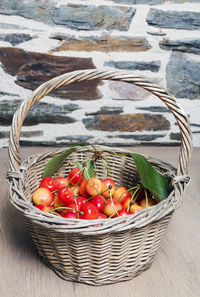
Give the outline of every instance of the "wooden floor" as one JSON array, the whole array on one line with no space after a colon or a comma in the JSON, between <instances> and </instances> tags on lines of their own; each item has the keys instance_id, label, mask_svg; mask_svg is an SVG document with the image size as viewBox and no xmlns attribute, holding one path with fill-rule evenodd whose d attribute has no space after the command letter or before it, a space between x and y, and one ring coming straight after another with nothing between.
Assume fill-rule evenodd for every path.
<instances>
[{"instance_id":1,"label":"wooden floor","mask_svg":"<svg viewBox=\"0 0 200 297\"><path fill-rule=\"evenodd\" d=\"M139 276L130 281L120 283L101 287L94 287L86 285L64 281L57 276L38 259L32 239L27 231L22 218L9 203L8 194L8 187L5 177L7 166L7 149L0 149L0 179L1 183L0 200L0 296L5 297L62 297L66 296L75 297L97 297L101 296L110 297L188 297L195 297L200 296L200 193L200 149L198 148L193 150L193 154L190 169L190 173L192 180L186 192L182 206L175 212L174 216L162 241L158 252L150 269L144 272ZM133 149L135 152L147 154L176 165L178 152L178 148L148 147L139 147ZM36 148L23 148L22 153L23 157L47 149L38 147Z\"/></svg>"}]
</instances>

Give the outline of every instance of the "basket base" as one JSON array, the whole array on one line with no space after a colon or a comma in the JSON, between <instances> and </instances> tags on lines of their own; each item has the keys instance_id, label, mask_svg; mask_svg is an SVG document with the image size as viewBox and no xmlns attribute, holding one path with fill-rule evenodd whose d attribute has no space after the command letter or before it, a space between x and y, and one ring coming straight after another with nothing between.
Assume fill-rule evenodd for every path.
<instances>
[{"instance_id":1,"label":"basket base","mask_svg":"<svg viewBox=\"0 0 200 297\"><path fill-rule=\"evenodd\" d=\"M151 267L153 260L153 256L150 261L143 266L136 270L131 272L127 273L127 275L120 276L118 277L114 276L113 279L109 278L109 280L105 274L105 279L91 279L91 277L88 277L88 279L84 278L81 277L81 270L78 277L70 274L65 271L64 271L59 268L57 268L51 264L48 260L43 257L38 253L38 255L41 261L45 264L52 270L54 271L57 276L66 281L72 281L89 285L95 286L99 286L108 285L124 281L127 281L132 279Z\"/></svg>"}]
</instances>

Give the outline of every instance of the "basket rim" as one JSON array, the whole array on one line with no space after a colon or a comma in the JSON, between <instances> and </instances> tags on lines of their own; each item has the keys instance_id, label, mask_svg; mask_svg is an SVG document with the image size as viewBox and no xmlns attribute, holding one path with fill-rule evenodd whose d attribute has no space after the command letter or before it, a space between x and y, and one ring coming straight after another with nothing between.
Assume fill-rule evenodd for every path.
<instances>
[{"instance_id":1,"label":"basket rim","mask_svg":"<svg viewBox=\"0 0 200 297\"><path fill-rule=\"evenodd\" d=\"M189 181L189 176L179 176L177 181L176 168L170 164L167 163L143 154L150 162L158 162L159 165L163 165L165 169L168 168L172 173L172 182L175 181L172 185L173 190L166 199L151 207L142 210L132 215L114 218L107 220L100 219L92 220L87 220L67 219L60 217L59 218L52 214L43 212L38 209L23 196L22 187L24 175L28 169L36 163L49 156L55 155L67 149L58 149L60 150L47 151L49 152L30 155L27 159L23 161L18 172L8 172L8 178L10 182L10 201L25 217L31 220L36 224L40 226L44 226L49 229L56 230L60 232L71 233L80 233L83 235L91 235L104 234L110 232L119 232L131 229L132 228L138 228L143 227L160 219L172 212L181 205L181 197ZM116 148L111 148L112 151L125 153L134 152L128 150ZM76 152L87 151L88 146L80 147ZM96 148L107 149L107 150L111 147L98 145L97 144ZM99 225L101 226L94 226Z\"/></svg>"}]
</instances>

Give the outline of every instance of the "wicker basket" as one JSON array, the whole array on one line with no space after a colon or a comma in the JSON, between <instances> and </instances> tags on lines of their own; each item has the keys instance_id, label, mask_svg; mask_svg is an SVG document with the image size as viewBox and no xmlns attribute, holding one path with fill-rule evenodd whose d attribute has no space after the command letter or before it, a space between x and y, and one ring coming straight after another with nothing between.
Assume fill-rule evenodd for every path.
<instances>
[{"instance_id":1,"label":"wicker basket","mask_svg":"<svg viewBox=\"0 0 200 297\"><path fill-rule=\"evenodd\" d=\"M130 279L150 267L162 236L165 231L175 209L180 206L183 193L189 181L187 172L191 151L191 133L187 116L172 96L165 90L141 77L135 76L132 72L97 70L76 71L59 76L43 84L34 91L31 97L24 101L13 117L9 148L9 156L10 168L7 175L10 185L10 199L12 203L23 215L37 247L41 259L61 277L66 280L76 281L93 285L104 285ZM100 220L92 221L60 218L49 213L41 213L31 202L32 193L38 186L41 179L44 167L51 158L64 150L55 151L31 156L21 164L19 141L22 124L31 108L43 97L58 87L65 86L73 82L95 80L111 80L127 82L142 87L158 97L167 105L175 117L179 126L182 139L179 160L177 169L170 165L149 157L148 160L161 172L165 175L172 186L172 191L168 198L154 206L132 215L106 220ZM140 182L138 174L133 161L127 154L120 157L105 150L104 154L109 161L113 178L118 184L129 186ZM80 147L78 151L74 152L69 156L69 160L87 160L92 155L89 147ZM104 168L101 162L97 163L97 174L99 178L104 178ZM67 165L61 174L66 174L70 171L71 167Z\"/></svg>"}]
</instances>

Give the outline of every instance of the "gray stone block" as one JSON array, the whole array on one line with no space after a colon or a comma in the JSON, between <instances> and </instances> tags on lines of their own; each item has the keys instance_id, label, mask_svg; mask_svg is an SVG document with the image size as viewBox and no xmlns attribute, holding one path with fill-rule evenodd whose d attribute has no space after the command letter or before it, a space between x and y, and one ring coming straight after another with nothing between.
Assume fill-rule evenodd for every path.
<instances>
[{"instance_id":1,"label":"gray stone block","mask_svg":"<svg viewBox=\"0 0 200 297\"><path fill-rule=\"evenodd\" d=\"M159 61L152 61L148 62L142 61L110 61L104 63L105 66L114 67L118 69L136 70L144 71L145 70L149 70L153 72L158 72L158 71L160 67L161 62Z\"/></svg>"},{"instance_id":2,"label":"gray stone block","mask_svg":"<svg viewBox=\"0 0 200 297\"><path fill-rule=\"evenodd\" d=\"M123 112L123 108L121 107L114 107L104 106L100 108L101 109L95 112L94 112L87 113L86 111L85 115L90 116L102 114L119 114Z\"/></svg>"},{"instance_id":3,"label":"gray stone block","mask_svg":"<svg viewBox=\"0 0 200 297\"><path fill-rule=\"evenodd\" d=\"M175 11L169 10L167 11L156 9L151 8L147 16L147 20L146 20L149 25L164 28L184 29L185 30L200 30L200 12L186 11L181 11L179 10Z\"/></svg>"},{"instance_id":4,"label":"gray stone block","mask_svg":"<svg viewBox=\"0 0 200 297\"><path fill-rule=\"evenodd\" d=\"M36 38L36 36L33 37L28 34L19 33L3 34L0 33L0 40L11 43L12 45L16 45L26 41L28 41L34 38Z\"/></svg>"},{"instance_id":5,"label":"gray stone block","mask_svg":"<svg viewBox=\"0 0 200 297\"><path fill-rule=\"evenodd\" d=\"M114 6L100 5L96 6L92 5L83 5L69 4L67 5L60 5L59 7L55 7L52 14L52 19L55 24L60 25L66 26L73 29L82 30L97 30L101 29L114 30L127 31L129 28L132 19L137 9L133 8L124 6Z\"/></svg>"},{"instance_id":6,"label":"gray stone block","mask_svg":"<svg viewBox=\"0 0 200 297\"><path fill-rule=\"evenodd\" d=\"M167 77L167 89L174 95L179 98L200 99L200 62L197 61L191 58L186 54L176 52L172 53L168 64L166 69Z\"/></svg>"},{"instance_id":7,"label":"gray stone block","mask_svg":"<svg viewBox=\"0 0 200 297\"><path fill-rule=\"evenodd\" d=\"M198 54L200 54L200 39L198 38L185 38L183 39L172 40L168 39L164 39L159 43L161 48L168 50L172 50L191 53Z\"/></svg>"},{"instance_id":8,"label":"gray stone block","mask_svg":"<svg viewBox=\"0 0 200 297\"><path fill-rule=\"evenodd\" d=\"M150 106L148 107L136 107L136 109L140 110L144 110L154 112L159 112L157 113L163 112L161 113L166 112L170 112L170 111L167 107L161 106Z\"/></svg>"},{"instance_id":9,"label":"gray stone block","mask_svg":"<svg viewBox=\"0 0 200 297\"><path fill-rule=\"evenodd\" d=\"M24 125L36 125L39 123L64 123L62 124L73 123L77 121L72 117L67 115L69 114L74 110L75 110L79 109L78 105L74 104L68 104L61 106L54 105L52 104L48 104L43 102L39 102L38 104L31 109L24 123ZM12 120L13 115L16 110L20 105L21 104L21 100L4 100L0 101L0 125L10 125Z\"/></svg>"}]
</instances>

